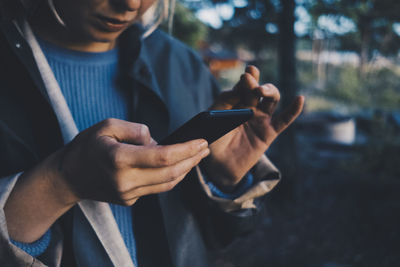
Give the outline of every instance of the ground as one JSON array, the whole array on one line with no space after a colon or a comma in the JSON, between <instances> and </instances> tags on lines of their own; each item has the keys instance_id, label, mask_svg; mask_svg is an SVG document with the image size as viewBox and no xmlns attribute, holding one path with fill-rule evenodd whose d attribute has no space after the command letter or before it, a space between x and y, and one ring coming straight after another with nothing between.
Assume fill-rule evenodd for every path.
<instances>
[{"instance_id":1,"label":"ground","mask_svg":"<svg viewBox=\"0 0 400 267\"><path fill-rule=\"evenodd\" d=\"M360 150L355 147L349 146L319 144L303 133L296 132L295 136L296 144L296 169L290 174L285 174L282 168L284 161L279 153L272 153L271 158L283 172L283 179L276 189L266 196L266 212L259 227L252 233L239 239L214 257L215 266L222 267L304 266L340 267L349 266L399 266L400 258L400 177L383 177L372 172L369 166L372 162L360 161Z\"/></svg>"}]
</instances>

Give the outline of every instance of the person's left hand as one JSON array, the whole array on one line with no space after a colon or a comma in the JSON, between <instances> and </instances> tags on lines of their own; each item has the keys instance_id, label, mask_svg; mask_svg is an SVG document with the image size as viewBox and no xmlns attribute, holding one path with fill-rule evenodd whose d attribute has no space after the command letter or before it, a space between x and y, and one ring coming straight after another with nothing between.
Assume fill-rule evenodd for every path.
<instances>
[{"instance_id":1,"label":"person's left hand","mask_svg":"<svg viewBox=\"0 0 400 267\"><path fill-rule=\"evenodd\" d=\"M202 163L209 178L218 186L228 188L235 186L242 178L257 162L266 151L277 136L289 126L299 115L303 108L304 100L304 96L298 96L291 105L287 107L279 114L275 115L274 112L280 99L280 94L278 90L274 85L270 84L259 85L259 70L253 66L248 66L245 71L240 80L231 91L223 92L210 109L221 109L251 108L254 112L253 118L216 141L210 145L211 153Z\"/></svg>"}]
</instances>

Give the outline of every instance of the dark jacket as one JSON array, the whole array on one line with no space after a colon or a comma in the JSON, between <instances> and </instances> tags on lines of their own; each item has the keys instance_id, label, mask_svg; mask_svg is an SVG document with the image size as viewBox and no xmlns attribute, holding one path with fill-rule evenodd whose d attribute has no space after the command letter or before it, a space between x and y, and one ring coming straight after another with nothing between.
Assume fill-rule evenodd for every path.
<instances>
[{"instance_id":1,"label":"dark jacket","mask_svg":"<svg viewBox=\"0 0 400 267\"><path fill-rule=\"evenodd\" d=\"M123 89L128 91L131 98L131 120L148 125L152 135L157 141L199 112L207 109L218 92L218 86L200 58L186 46L161 31L157 30L144 40L140 39L141 27L132 27L120 37L121 65L119 84ZM248 231L254 226L260 207L228 213L221 210L205 195L199 184L196 173L192 171L186 179L173 190L165 194L143 197L133 206L135 239L137 244L138 265L142 267L149 266L209 266L206 247L215 248L228 243L236 236ZM11 21L2 20L0 31L0 177L5 177L31 168L64 145L57 119L45 93L45 88L28 43ZM73 266L75 262L71 237L74 230L72 224L73 212L69 212L58 221L63 233L63 266ZM8 257L15 257L15 264L19 259L13 251L6 252L10 243L2 237L0 245L4 251L0 253L0 263ZM46 254L40 258L46 265Z\"/></svg>"}]
</instances>

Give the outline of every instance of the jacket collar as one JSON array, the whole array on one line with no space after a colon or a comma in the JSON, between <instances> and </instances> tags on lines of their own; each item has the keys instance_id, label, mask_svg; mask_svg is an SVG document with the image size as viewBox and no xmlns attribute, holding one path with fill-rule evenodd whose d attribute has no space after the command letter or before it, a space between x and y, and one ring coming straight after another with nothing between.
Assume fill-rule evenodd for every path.
<instances>
[{"instance_id":1,"label":"jacket collar","mask_svg":"<svg viewBox=\"0 0 400 267\"><path fill-rule=\"evenodd\" d=\"M46 92L44 83L41 77L31 49L29 44L26 39L23 35L21 27L23 24L23 19L18 19L8 20L3 18L1 21L1 28L10 46L19 59L24 65L29 72L33 80L40 92L46 100L49 100Z\"/></svg>"},{"instance_id":2,"label":"jacket collar","mask_svg":"<svg viewBox=\"0 0 400 267\"><path fill-rule=\"evenodd\" d=\"M149 49L147 45L153 42L152 35L146 38L142 38L145 29L139 25L133 25L122 34L119 40L121 74L128 78L127 82L131 91L133 89L132 112L133 116L133 121L148 125L155 140L160 140L169 131L169 112L164 100L165 99L157 79L157 72L154 68L154 57L153 53Z\"/></svg>"},{"instance_id":3,"label":"jacket collar","mask_svg":"<svg viewBox=\"0 0 400 267\"><path fill-rule=\"evenodd\" d=\"M119 47L121 56L120 60L121 70L125 70L125 74L126 74L142 84L147 90L151 90L162 102L163 100L163 96L160 90L159 85L154 76L154 71L150 63L150 52L145 45L146 39L142 37L145 31L144 27L138 24L135 24L128 29L120 36L119 41Z\"/></svg>"}]
</instances>

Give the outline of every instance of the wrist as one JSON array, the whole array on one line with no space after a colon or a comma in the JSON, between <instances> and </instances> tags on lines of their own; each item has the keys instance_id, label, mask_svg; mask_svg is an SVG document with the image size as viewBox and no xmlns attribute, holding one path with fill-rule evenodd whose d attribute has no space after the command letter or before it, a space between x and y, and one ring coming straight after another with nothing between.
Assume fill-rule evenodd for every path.
<instances>
[{"instance_id":1,"label":"wrist","mask_svg":"<svg viewBox=\"0 0 400 267\"><path fill-rule=\"evenodd\" d=\"M242 179L245 175L247 173L232 175L225 170L217 167L220 165L214 164L209 160L208 160L201 162L200 166L202 171L209 179L213 184L223 191L228 193L233 192Z\"/></svg>"},{"instance_id":2,"label":"wrist","mask_svg":"<svg viewBox=\"0 0 400 267\"><path fill-rule=\"evenodd\" d=\"M62 163L64 156L64 151L58 151L52 155L47 158L44 163L43 169L44 177L48 185L49 191L53 193L54 197L61 206L72 206L77 203L80 199L74 192L69 184L68 185L67 179L63 173L60 167Z\"/></svg>"},{"instance_id":3,"label":"wrist","mask_svg":"<svg viewBox=\"0 0 400 267\"><path fill-rule=\"evenodd\" d=\"M14 241L26 243L31 243L39 239L50 227L55 221L76 204L79 199L69 190L68 186L58 174L54 166L57 161L58 152L49 157L32 169L23 173L18 179L7 200L4 207L9 235Z\"/></svg>"}]
</instances>

